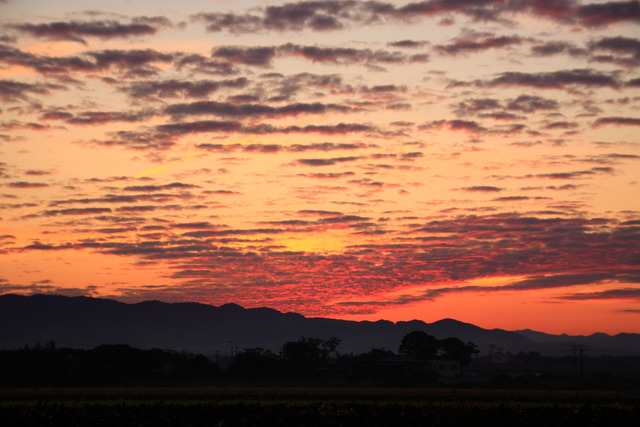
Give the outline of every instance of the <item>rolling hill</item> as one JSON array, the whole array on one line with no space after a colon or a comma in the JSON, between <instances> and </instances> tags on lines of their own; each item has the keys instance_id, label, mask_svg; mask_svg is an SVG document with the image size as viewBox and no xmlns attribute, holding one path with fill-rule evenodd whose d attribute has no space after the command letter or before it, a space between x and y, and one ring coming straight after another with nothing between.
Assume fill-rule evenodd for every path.
<instances>
[{"instance_id":1,"label":"rolling hill","mask_svg":"<svg viewBox=\"0 0 640 427\"><path fill-rule=\"evenodd\" d=\"M509 331L498 329L484 329L474 325L447 318L430 324L416 320L394 323L389 321L361 322L322 318L308 318L296 313L284 313L268 308L244 308L234 304L226 304L218 307L199 303L168 303L153 301L129 304L107 299L53 295L38 295L28 296L5 294L0 297L0 349L13 349L53 341L60 347L91 348L103 344L127 344L140 348L159 348L210 354L228 354L246 348L263 347L277 352L284 342L296 340L303 336L325 339L335 336L342 340L338 350L342 353L362 353L374 348L384 348L396 351L404 335L415 330L422 330L438 339L454 337L475 343L483 354L488 354L490 346L514 353L534 351L555 356L572 355L573 345L581 345L589 354L640 355L640 334L620 334L613 336L601 333L587 336L552 335L529 330Z\"/></svg>"}]
</instances>

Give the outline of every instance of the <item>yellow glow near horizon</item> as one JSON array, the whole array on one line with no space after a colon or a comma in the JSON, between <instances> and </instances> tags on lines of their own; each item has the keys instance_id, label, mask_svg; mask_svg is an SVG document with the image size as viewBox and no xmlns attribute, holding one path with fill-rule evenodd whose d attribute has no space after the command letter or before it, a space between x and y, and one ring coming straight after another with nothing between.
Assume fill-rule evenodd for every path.
<instances>
[{"instance_id":1,"label":"yellow glow near horizon","mask_svg":"<svg viewBox=\"0 0 640 427\"><path fill-rule=\"evenodd\" d=\"M343 237L327 232L317 232L312 234L302 236L298 234L279 240L279 243L284 244L290 251L299 251L311 253L338 253L344 251L344 249L348 244Z\"/></svg>"}]
</instances>

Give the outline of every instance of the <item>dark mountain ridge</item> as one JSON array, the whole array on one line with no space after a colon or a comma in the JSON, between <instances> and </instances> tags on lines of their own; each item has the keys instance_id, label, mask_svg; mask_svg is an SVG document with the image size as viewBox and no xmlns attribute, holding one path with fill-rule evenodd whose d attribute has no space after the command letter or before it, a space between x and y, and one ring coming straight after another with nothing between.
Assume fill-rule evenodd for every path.
<instances>
[{"instance_id":1,"label":"dark mountain ridge","mask_svg":"<svg viewBox=\"0 0 640 427\"><path fill-rule=\"evenodd\" d=\"M640 334L626 333L613 336L599 333L588 336L552 335L529 330L518 331L490 330L452 319L443 319L430 324L417 320L404 322L376 321L349 321L325 318L308 318L296 313L283 313L266 307L246 309L236 304L226 304L218 307L199 303L170 303L151 301L129 304L107 299L53 295L39 295L27 296L6 294L0 296L0 349L13 349L53 341L59 346L78 348L91 348L103 344L126 344L140 348L156 348L188 351L209 354L228 354L247 348L260 347L278 352L283 343L296 340L302 336L326 339L335 336L342 340L338 350L342 353L362 353L374 348L385 348L395 352L405 334L417 330L422 330L438 339L454 337L475 343L483 355L493 351L528 352L533 351L554 356L571 355L577 345L592 355L604 354L619 355L640 355Z\"/></svg>"}]
</instances>

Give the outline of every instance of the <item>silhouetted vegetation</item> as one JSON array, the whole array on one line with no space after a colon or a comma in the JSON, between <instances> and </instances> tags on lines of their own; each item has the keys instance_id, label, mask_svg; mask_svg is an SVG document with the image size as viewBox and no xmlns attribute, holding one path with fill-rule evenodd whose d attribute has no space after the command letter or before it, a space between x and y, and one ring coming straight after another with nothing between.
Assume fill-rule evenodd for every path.
<instances>
[{"instance_id":1,"label":"silhouetted vegetation","mask_svg":"<svg viewBox=\"0 0 640 427\"><path fill-rule=\"evenodd\" d=\"M314 374L318 368L324 366L328 363L330 354L335 351L340 342L339 338L333 337L325 341L315 338L307 338L303 337L296 341L288 342L283 345L282 350L282 357L288 373L295 376L302 377L307 377Z\"/></svg>"},{"instance_id":2,"label":"silhouetted vegetation","mask_svg":"<svg viewBox=\"0 0 640 427\"><path fill-rule=\"evenodd\" d=\"M127 345L102 345L90 350L56 348L54 343L49 343L44 346L37 345L32 348L0 351L0 381L2 385L23 386L66 385L115 385L178 382L186 383L211 381L220 378L221 370L205 356L158 349L145 350L133 348Z\"/></svg>"},{"instance_id":3,"label":"silhouetted vegetation","mask_svg":"<svg viewBox=\"0 0 640 427\"><path fill-rule=\"evenodd\" d=\"M282 346L282 350L279 354L260 348L254 348L246 349L236 354L232 363L227 370L227 378L245 381L261 381L278 379L299 380L308 380L317 378L320 374L320 370L331 362L330 355L335 352L340 340L335 337L324 340L313 338L302 337L298 340L287 342Z\"/></svg>"},{"instance_id":4,"label":"silhouetted vegetation","mask_svg":"<svg viewBox=\"0 0 640 427\"><path fill-rule=\"evenodd\" d=\"M557 392L530 390L473 390L353 388L256 387L240 388L215 387L127 388L101 388L0 390L0 417L3 427L44 426L172 426L176 425L213 426L411 426L449 427L478 425L535 427L542 426L596 426L635 427L640 416L640 398L633 393L587 392Z\"/></svg>"},{"instance_id":5,"label":"silhouetted vegetation","mask_svg":"<svg viewBox=\"0 0 640 427\"><path fill-rule=\"evenodd\" d=\"M237 353L232 364L227 369L228 376L245 381L259 381L281 377L283 370L282 361L280 357L271 351L260 348L251 348Z\"/></svg>"},{"instance_id":6,"label":"silhouetted vegetation","mask_svg":"<svg viewBox=\"0 0 640 427\"><path fill-rule=\"evenodd\" d=\"M456 337L450 337L438 341L438 353L437 358L441 359L454 360L459 362L461 366L466 366L470 364L472 357L478 354L479 350L475 344L471 342L464 343Z\"/></svg>"},{"instance_id":7,"label":"silhouetted vegetation","mask_svg":"<svg viewBox=\"0 0 640 427\"><path fill-rule=\"evenodd\" d=\"M422 331L413 331L403 337L399 349L399 353L401 354L420 359L436 359L438 348L438 340L434 337Z\"/></svg>"},{"instance_id":8,"label":"silhouetted vegetation","mask_svg":"<svg viewBox=\"0 0 640 427\"><path fill-rule=\"evenodd\" d=\"M568 356L550 357L534 352L511 354L496 346L489 355L479 356L476 344L453 338L437 339L420 330L403 336L397 352L379 347L357 354L339 352L339 338L322 339L305 337L283 343L277 351L261 348L237 350L233 356L206 355L158 349L140 349L125 345L103 345L90 349L59 348L54 342L0 352L0 418L3 426L84 425L200 425L311 426L412 425L449 426L468 425L523 426L556 425L564 427L587 425L635 426L640 415L640 356L617 357L605 356L579 358Z\"/></svg>"},{"instance_id":9,"label":"silhouetted vegetation","mask_svg":"<svg viewBox=\"0 0 640 427\"><path fill-rule=\"evenodd\" d=\"M341 385L364 386L421 387L454 382L461 387L524 387L640 389L640 358L631 356L619 357L604 356L585 357L583 361L571 356L547 357L535 352L512 354L497 350L487 356L477 356L478 349L472 342L464 343L456 338L437 339L421 331L408 333L401 341L397 354L390 350L377 348L361 354L339 354L340 339L333 337L326 340L306 337L284 343L278 352L261 348L251 348L238 351L232 358L224 357L220 365L205 355L158 349L139 349L124 345L102 345L90 350L59 348L53 342L15 350L0 350L0 386L72 386L199 385L248 384L271 385Z\"/></svg>"},{"instance_id":10,"label":"silhouetted vegetation","mask_svg":"<svg viewBox=\"0 0 640 427\"><path fill-rule=\"evenodd\" d=\"M473 356L479 353L477 346L473 342L464 343L457 338L453 337L446 338L439 340L423 331L413 331L403 337L399 349L399 353L408 356L426 360L451 360L459 362L461 366L466 366L470 363Z\"/></svg>"}]
</instances>

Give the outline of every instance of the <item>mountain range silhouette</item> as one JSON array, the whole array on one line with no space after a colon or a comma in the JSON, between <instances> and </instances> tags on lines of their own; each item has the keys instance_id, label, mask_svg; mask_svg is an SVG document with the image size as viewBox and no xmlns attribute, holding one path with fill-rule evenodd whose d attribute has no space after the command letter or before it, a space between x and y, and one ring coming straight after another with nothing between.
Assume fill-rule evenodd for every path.
<instances>
[{"instance_id":1,"label":"mountain range silhouette","mask_svg":"<svg viewBox=\"0 0 640 427\"><path fill-rule=\"evenodd\" d=\"M430 324L418 320L394 322L386 321L351 321L323 318L308 318L296 313L284 313L268 308L244 308L235 304L226 304L218 307L199 303L170 303L151 301L129 304L108 299L39 294L30 296L7 294L0 296L0 349L13 349L54 341L58 347L89 348L104 344L125 344L140 348L157 348L211 354L231 354L240 350L258 347L278 352L283 343L305 337L327 339L333 336L341 339L339 353L363 353L375 348L384 348L396 352L403 336L415 330L421 330L439 339L454 337L475 343L483 354L489 353L490 349L513 353L534 351L545 355L570 356L578 345L590 355L640 355L640 334L624 333L613 335L598 333L586 336L554 335L529 330L509 331L498 329L486 329L452 319L443 319Z\"/></svg>"}]
</instances>

